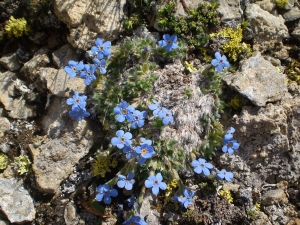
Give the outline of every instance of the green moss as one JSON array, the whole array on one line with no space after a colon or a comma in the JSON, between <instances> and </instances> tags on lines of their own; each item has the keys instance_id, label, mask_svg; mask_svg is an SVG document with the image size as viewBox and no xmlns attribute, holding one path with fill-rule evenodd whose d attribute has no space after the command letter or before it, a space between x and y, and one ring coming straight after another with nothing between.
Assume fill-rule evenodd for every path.
<instances>
[{"instance_id":1,"label":"green moss","mask_svg":"<svg viewBox=\"0 0 300 225\"><path fill-rule=\"evenodd\" d=\"M158 10L159 19L158 20L158 25L162 28L169 29L179 37L185 39L189 45L193 45L196 47L203 46L210 38L208 34L215 29L220 22L218 12L215 10L218 8L219 4L215 2L207 3L200 3L196 9L192 9L188 11L187 17L176 17L174 16L176 4L174 3L170 3Z\"/></svg>"},{"instance_id":2,"label":"green moss","mask_svg":"<svg viewBox=\"0 0 300 225\"><path fill-rule=\"evenodd\" d=\"M2 170L6 169L6 168L8 164L8 156L5 154L0 152L0 170Z\"/></svg>"},{"instance_id":3,"label":"green moss","mask_svg":"<svg viewBox=\"0 0 300 225\"><path fill-rule=\"evenodd\" d=\"M244 104L243 101L243 100L239 95L235 95L233 99L232 98L228 104L228 106L234 108L232 109L238 110L242 108Z\"/></svg>"},{"instance_id":4,"label":"green moss","mask_svg":"<svg viewBox=\"0 0 300 225\"><path fill-rule=\"evenodd\" d=\"M219 37L226 38L229 40L221 47L223 50L224 54L232 60L237 62L239 55L243 55L247 58L251 56L252 52L251 46L250 45L243 42L242 41L243 36L241 27L238 27L235 31L234 29L229 27L226 27L217 33L213 33L209 36L214 37Z\"/></svg>"},{"instance_id":5,"label":"green moss","mask_svg":"<svg viewBox=\"0 0 300 225\"><path fill-rule=\"evenodd\" d=\"M285 72L287 76L287 81L289 82L293 81L297 82L298 85L300 85L300 62L299 62L296 60L292 60L292 61L289 65L285 71Z\"/></svg>"},{"instance_id":6,"label":"green moss","mask_svg":"<svg viewBox=\"0 0 300 225\"><path fill-rule=\"evenodd\" d=\"M92 164L92 169L91 173L95 176L98 176L105 177L105 176L107 172L111 172L110 167L113 168L115 168L118 164L118 162L116 158L112 157L105 153L104 154L96 153L96 158Z\"/></svg>"},{"instance_id":7,"label":"green moss","mask_svg":"<svg viewBox=\"0 0 300 225\"><path fill-rule=\"evenodd\" d=\"M25 155L23 156L15 157L14 160L14 166L16 171L21 175L25 174L26 173L30 172L30 168L32 163L31 162L29 158L27 158L29 157Z\"/></svg>"},{"instance_id":8,"label":"green moss","mask_svg":"<svg viewBox=\"0 0 300 225\"><path fill-rule=\"evenodd\" d=\"M280 8L283 8L287 5L289 1L287 0L275 0L275 4Z\"/></svg>"},{"instance_id":9,"label":"green moss","mask_svg":"<svg viewBox=\"0 0 300 225\"><path fill-rule=\"evenodd\" d=\"M24 35L27 35L30 29L29 25L28 25L26 20L23 18L16 19L12 16L11 16L8 22L5 27L5 32L8 36L9 37L16 37L16 38L20 37Z\"/></svg>"}]
</instances>

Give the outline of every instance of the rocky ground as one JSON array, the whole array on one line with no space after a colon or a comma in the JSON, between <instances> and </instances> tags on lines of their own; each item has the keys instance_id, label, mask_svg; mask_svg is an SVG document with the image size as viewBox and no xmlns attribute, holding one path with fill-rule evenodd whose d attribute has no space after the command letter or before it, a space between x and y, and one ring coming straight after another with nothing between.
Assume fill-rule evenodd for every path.
<instances>
[{"instance_id":1,"label":"rocky ground","mask_svg":"<svg viewBox=\"0 0 300 225\"><path fill-rule=\"evenodd\" d=\"M78 78L70 78L63 69L70 60L86 60L85 51L89 50L97 37L112 41L113 45L121 43L126 36L122 24L129 15L131 1L54 0L50 1L2 0L0 4L0 33L10 16L32 18L32 32L20 38L4 38L0 43L0 151L8 156L8 166L0 172L0 224L120 224L127 218L128 208L120 212L118 204L123 204L127 196L121 195L105 210L105 215L93 210L87 199L95 197L97 186L108 181L118 171L111 171L106 178L91 175L91 164L95 158L95 153L105 138L105 134L95 114L79 123L68 115L70 107L65 103L73 91L89 94L91 90ZM237 70L226 73L222 78L225 84L225 99L237 95L241 96L244 107L225 111L220 120L225 130L230 127L237 129L234 135L241 147L232 155L218 153L213 159L214 165L234 172L234 181L217 186L213 180L184 171L180 173L180 178L197 192L193 209L188 212L171 204L164 205L162 197L158 198L147 191L139 208L139 213L150 225L167 224L290 224L300 224L300 129L300 87L296 81L287 82L286 67L293 60L300 61L300 11L298 1L290 0L286 7L279 9L272 0L252 1L219 0L220 6L218 10L223 25L235 26L245 19L250 22L248 41L254 50L252 56L239 62ZM205 126L197 119L214 111L215 95L203 92L208 82L202 70L208 65L193 52L180 60L162 63L155 72L158 77L150 93L173 113L175 123L163 129L160 137L176 139L189 152L203 142ZM145 20L146 25L135 30L131 37L148 37L159 41L163 31L158 26L154 15L149 21ZM14 158L27 155L32 163L27 173L18 173ZM200 0L175 1L177 15L185 16L185 4L190 8L197 6ZM230 204L218 194L221 189L230 191L234 200ZM198 70L189 73L184 65L186 59ZM163 5L165 1L153 1L152 7L154 11ZM187 98L181 94L187 89L192 90L193 95ZM92 111L92 104L87 107Z\"/></svg>"}]
</instances>

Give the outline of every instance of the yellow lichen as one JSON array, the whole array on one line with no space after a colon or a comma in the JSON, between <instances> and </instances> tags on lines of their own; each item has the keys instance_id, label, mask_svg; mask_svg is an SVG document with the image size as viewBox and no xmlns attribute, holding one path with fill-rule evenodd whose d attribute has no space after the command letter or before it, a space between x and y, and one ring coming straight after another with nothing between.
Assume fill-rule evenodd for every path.
<instances>
[{"instance_id":1,"label":"yellow lichen","mask_svg":"<svg viewBox=\"0 0 300 225\"><path fill-rule=\"evenodd\" d=\"M240 54L243 54L246 58L251 56L252 50L249 44L247 44L243 42L241 42L243 37L242 31L242 27L238 27L235 31L234 29L229 27L226 27L217 33L213 33L209 36L214 37L221 37L229 39L225 44L221 47L226 55L227 56L233 61L237 61Z\"/></svg>"},{"instance_id":2,"label":"yellow lichen","mask_svg":"<svg viewBox=\"0 0 300 225\"><path fill-rule=\"evenodd\" d=\"M29 172L30 171L30 167L32 163L31 162L29 158L27 157L29 156L24 155L23 156L15 157L14 160L14 167L17 172L21 175Z\"/></svg>"},{"instance_id":3,"label":"yellow lichen","mask_svg":"<svg viewBox=\"0 0 300 225\"><path fill-rule=\"evenodd\" d=\"M210 63L212 59L213 58L209 55L211 54L208 54L208 49L203 47L198 48L200 49L200 50L203 55L203 57L204 61L208 63L209 62Z\"/></svg>"},{"instance_id":4,"label":"yellow lichen","mask_svg":"<svg viewBox=\"0 0 300 225\"><path fill-rule=\"evenodd\" d=\"M96 158L92 164L92 169L91 173L95 176L99 176L104 177L107 172L111 172L110 167L115 168L118 164L118 162L116 158L113 158L106 153L102 154L96 153Z\"/></svg>"},{"instance_id":5,"label":"yellow lichen","mask_svg":"<svg viewBox=\"0 0 300 225\"><path fill-rule=\"evenodd\" d=\"M177 181L174 177L174 179L170 180L167 185L167 187L165 191L165 195L164 204L168 203L171 199L171 197L174 193L174 192L178 185L178 179Z\"/></svg>"},{"instance_id":6,"label":"yellow lichen","mask_svg":"<svg viewBox=\"0 0 300 225\"><path fill-rule=\"evenodd\" d=\"M16 19L12 16L11 16L8 22L5 27L5 32L8 36L9 37L20 37L24 35L27 35L30 29L29 25L28 25L26 20L23 18Z\"/></svg>"},{"instance_id":7,"label":"yellow lichen","mask_svg":"<svg viewBox=\"0 0 300 225\"><path fill-rule=\"evenodd\" d=\"M191 64L186 61L184 63L185 68L190 72L198 71L197 70L197 69L191 65Z\"/></svg>"},{"instance_id":8,"label":"yellow lichen","mask_svg":"<svg viewBox=\"0 0 300 225\"><path fill-rule=\"evenodd\" d=\"M220 193L220 197L226 200L227 200L227 201L230 205L233 201L233 197L232 199L231 192L228 190L220 190L219 195Z\"/></svg>"},{"instance_id":9,"label":"yellow lichen","mask_svg":"<svg viewBox=\"0 0 300 225\"><path fill-rule=\"evenodd\" d=\"M293 81L297 82L298 85L300 85L300 63L296 60L292 60L292 61L288 67L285 71L285 72L287 75L287 81L289 82Z\"/></svg>"},{"instance_id":10,"label":"yellow lichen","mask_svg":"<svg viewBox=\"0 0 300 225\"><path fill-rule=\"evenodd\" d=\"M8 162L8 156L5 154L0 152L0 170L2 170L6 169Z\"/></svg>"},{"instance_id":11,"label":"yellow lichen","mask_svg":"<svg viewBox=\"0 0 300 225\"><path fill-rule=\"evenodd\" d=\"M255 205L255 210L260 211L260 205L261 204L257 203Z\"/></svg>"},{"instance_id":12,"label":"yellow lichen","mask_svg":"<svg viewBox=\"0 0 300 225\"><path fill-rule=\"evenodd\" d=\"M288 0L275 0L275 4L280 8L284 8L288 3Z\"/></svg>"}]
</instances>

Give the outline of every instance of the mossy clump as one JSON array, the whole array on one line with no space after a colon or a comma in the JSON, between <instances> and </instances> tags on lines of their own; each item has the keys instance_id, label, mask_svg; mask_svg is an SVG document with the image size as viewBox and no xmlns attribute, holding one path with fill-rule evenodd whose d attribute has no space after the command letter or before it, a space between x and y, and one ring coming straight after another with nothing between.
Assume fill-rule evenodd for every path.
<instances>
[{"instance_id":1,"label":"mossy clump","mask_svg":"<svg viewBox=\"0 0 300 225\"><path fill-rule=\"evenodd\" d=\"M233 201L233 197L232 199L231 192L228 190L220 190L219 195L220 193L220 197L226 200L227 200L227 201L230 205Z\"/></svg>"},{"instance_id":2,"label":"mossy clump","mask_svg":"<svg viewBox=\"0 0 300 225\"><path fill-rule=\"evenodd\" d=\"M30 172L30 168L32 163L31 162L29 158L27 157L29 156L24 155L23 156L15 157L14 160L14 167L17 172L21 175L25 174L26 173Z\"/></svg>"},{"instance_id":3,"label":"mossy clump","mask_svg":"<svg viewBox=\"0 0 300 225\"><path fill-rule=\"evenodd\" d=\"M218 8L219 4L214 1L210 3L206 2L204 3L200 3L196 9L187 10L187 17L177 17L174 15L176 6L174 3L170 3L158 10L159 19L158 20L158 26L165 29L170 29L173 33L177 34L181 38L186 39L189 45L193 45L197 47L203 46L209 39L209 33L217 28L215 27L220 24L220 21L218 13L216 9Z\"/></svg>"},{"instance_id":4,"label":"mossy clump","mask_svg":"<svg viewBox=\"0 0 300 225\"><path fill-rule=\"evenodd\" d=\"M292 60L292 61L289 65L285 71L285 72L287 76L287 81L290 82L294 81L297 82L298 85L300 85L300 62L299 62L296 60Z\"/></svg>"},{"instance_id":5,"label":"mossy clump","mask_svg":"<svg viewBox=\"0 0 300 225\"><path fill-rule=\"evenodd\" d=\"M251 56L252 52L251 46L250 45L243 42L242 41L243 35L242 33L243 31L241 27L237 27L236 31L235 29L228 27L226 27L217 33L213 33L209 36L214 37L219 37L226 38L229 40L221 47L223 50L224 54L232 60L237 61L240 55L244 55L245 59Z\"/></svg>"},{"instance_id":6,"label":"mossy clump","mask_svg":"<svg viewBox=\"0 0 300 225\"><path fill-rule=\"evenodd\" d=\"M6 168L8 164L8 156L6 154L2 153L0 153L0 170L2 170L6 169Z\"/></svg>"},{"instance_id":7,"label":"mossy clump","mask_svg":"<svg viewBox=\"0 0 300 225\"><path fill-rule=\"evenodd\" d=\"M8 22L5 27L5 32L10 38L12 37L16 37L16 38L20 37L24 35L27 35L30 29L30 27L27 23L27 21L23 18L16 19L12 16L11 16Z\"/></svg>"},{"instance_id":8,"label":"mossy clump","mask_svg":"<svg viewBox=\"0 0 300 225\"><path fill-rule=\"evenodd\" d=\"M105 176L107 172L111 172L110 167L113 168L115 168L118 164L118 163L117 159L106 154L104 154L96 153L96 158L92 164L92 169L91 173L95 176L98 176L105 177Z\"/></svg>"},{"instance_id":9,"label":"mossy clump","mask_svg":"<svg viewBox=\"0 0 300 225\"><path fill-rule=\"evenodd\" d=\"M231 107L236 110L240 110L244 105L243 100L239 95L235 95L234 98L232 98L228 104L229 107Z\"/></svg>"},{"instance_id":10,"label":"mossy clump","mask_svg":"<svg viewBox=\"0 0 300 225\"><path fill-rule=\"evenodd\" d=\"M276 6L280 8L284 8L288 3L290 1L286 0L275 0L275 2Z\"/></svg>"}]
</instances>

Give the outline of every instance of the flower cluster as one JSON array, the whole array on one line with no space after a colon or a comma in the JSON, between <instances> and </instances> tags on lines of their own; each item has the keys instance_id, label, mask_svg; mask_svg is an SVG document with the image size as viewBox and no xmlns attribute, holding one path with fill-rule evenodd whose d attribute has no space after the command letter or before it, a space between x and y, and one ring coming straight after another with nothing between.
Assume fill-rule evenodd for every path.
<instances>
[{"instance_id":1,"label":"flower cluster","mask_svg":"<svg viewBox=\"0 0 300 225\"><path fill-rule=\"evenodd\" d=\"M131 128L135 129L138 127L140 127L144 126L145 116L146 118L147 114L145 111L134 110L136 109L131 105L127 106L127 102L125 101L121 101L119 106L115 107L114 110L114 114L116 114L116 118L118 122L123 122L126 120L130 122L131 122Z\"/></svg>"},{"instance_id":2,"label":"flower cluster","mask_svg":"<svg viewBox=\"0 0 300 225\"><path fill-rule=\"evenodd\" d=\"M175 196L171 199L174 200L180 203L180 204L186 208L187 208L191 205L193 204L193 200L192 199L195 193L195 192L186 188L185 188L183 193L184 197L181 197Z\"/></svg>"},{"instance_id":3,"label":"flower cluster","mask_svg":"<svg viewBox=\"0 0 300 225\"><path fill-rule=\"evenodd\" d=\"M168 52L172 50L173 49L177 49L178 47L178 45L174 43L177 42L177 36L175 35L170 36L169 34L165 34L164 36L163 34L163 40L159 41L158 44L161 47L165 47L166 51L168 51Z\"/></svg>"},{"instance_id":4,"label":"flower cluster","mask_svg":"<svg viewBox=\"0 0 300 225\"><path fill-rule=\"evenodd\" d=\"M239 143L236 142L238 141L231 139L233 138L233 134L235 131L235 130L232 126L226 133L223 140L224 144L223 148L222 146L222 150L225 154L227 151L229 155L232 155L234 152L235 149L236 151L239 147Z\"/></svg>"},{"instance_id":5,"label":"flower cluster","mask_svg":"<svg viewBox=\"0 0 300 225\"><path fill-rule=\"evenodd\" d=\"M66 102L67 102L68 105L72 105L72 109L69 113L70 116L76 118L76 120L80 121L85 117L91 116L90 115L90 113L86 111L86 102L87 96L83 95L81 97L78 92L75 92L72 98L68 98Z\"/></svg>"},{"instance_id":6,"label":"flower cluster","mask_svg":"<svg viewBox=\"0 0 300 225\"><path fill-rule=\"evenodd\" d=\"M136 175L133 173L129 173L127 176L127 177L123 175L118 175L118 179L119 179L117 183L117 186L120 188L125 188L127 190L132 190L133 186L133 185L135 182L136 181L132 178Z\"/></svg>"},{"instance_id":7,"label":"flower cluster","mask_svg":"<svg viewBox=\"0 0 300 225\"><path fill-rule=\"evenodd\" d=\"M143 219L140 215L136 215L132 217L128 220L122 223L122 225L147 225L147 224L144 219L144 217Z\"/></svg>"},{"instance_id":8,"label":"flower cluster","mask_svg":"<svg viewBox=\"0 0 300 225\"><path fill-rule=\"evenodd\" d=\"M152 188L152 192L155 196L156 195L159 193L159 189L166 190L167 186L166 183L162 182L163 178L161 174L162 173L159 173L154 176L149 176L147 180L145 182L145 186L148 188Z\"/></svg>"},{"instance_id":9,"label":"flower cluster","mask_svg":"<svg viewBox=\"0 0 300 225\"><path fill-rule=\"evenodd\" d=\"M170 123L174 122L173 115L172 117L172 112L164 107L161 107L159 103L157 101L153 100L153 104L150 104L148 107L149 109L153 111L153 115L158 117L162 119L163 124L166 125Z\"/></svg>"},{"instance_id":10,"label":"flower cluster","mask_svg":"<svg viewBox=\"0 0 300 225\"><path fill-rule=\"evenodd\" d=\"M216 67L218 72L221 72L225 66L225 68L229 68L229 66L230 66L225 55L221 56L222 55L218 52L216 52L215 55L215 60L214 58L211 62L212 65Z\"/></svg>"},{"instance_id":11,"label":"flower cluster","mask_svg":"<svg viewBox=\"0 0 300 225\"><path fill-rule=\"evenodd\" d=\"M111 202L111 197L115 197L119 194L118 193L116 189L110 189L109 185L107 184L103 184L105 185L101 185L97 187L97 193L99 194L97 194L95 199L100 202L101 201L103 200L105 204L110 204Z\"/></svg>"},{"instance_id":12,"label":"flower cluster","mask_svg":"<svg viewBox=\"0 0 300 225\"><path fill-rule=\"evenodd\" d=\"M101 38L97 38L95 42L96 46L91 47L91 51L93 59L93 64L83 64L83 62L69 61L69 65L64 67L65 72L72 78L78 76L83 79L86 85L90 85L96 78L95 73L97 69L98 69L101 74L106 74L106 70L105 68L106 62L105 58L109 57L111 53L110 47L112 43L108 41L104 42Z\"/></svg>"}]
</instances>

